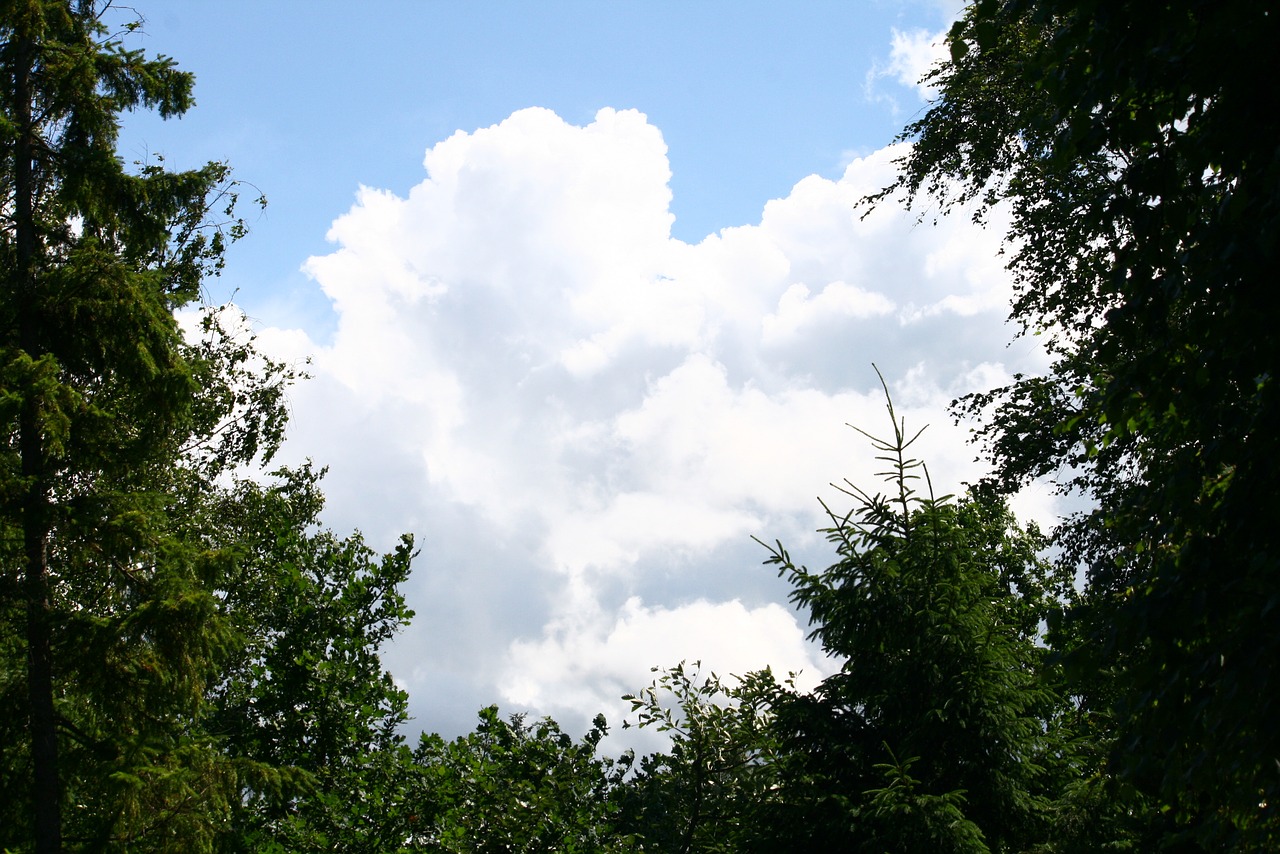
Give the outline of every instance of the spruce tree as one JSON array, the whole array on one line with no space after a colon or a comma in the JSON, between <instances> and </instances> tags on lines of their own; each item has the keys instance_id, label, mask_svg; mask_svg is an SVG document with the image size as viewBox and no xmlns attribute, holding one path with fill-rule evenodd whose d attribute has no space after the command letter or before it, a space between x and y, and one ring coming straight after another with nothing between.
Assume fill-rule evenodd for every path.
<instances>
[{"instance_id":1,"label":"spruce tree","mask_svg":"<svg viewBox=\"0 0 1280 854\"><path fill-rule=\"evenodd\" d=\"M3 0L0 11L0 415L5 441L0 469L0 523L4 529L0 602L1 702L5 719L0 844L51 853L69 848L202 849L236 790L234 769L200 727L207 692L236 636L220 613L218 583L235 554L181 535L182 496L278 443L283 422L280 391L288 370L249 371L250 354L235 338L215 333L196 344L185 340L174 313L198 300L204 277L219 270L225 244L244 232L234 213L235 187L224 164L170 173L159 160L127 167L116 154L121 112L142 107L177 116L192 104L192 78L166 59L126 48L104 21L111 4L84 0Z\"/></svg>"}]
</instances>

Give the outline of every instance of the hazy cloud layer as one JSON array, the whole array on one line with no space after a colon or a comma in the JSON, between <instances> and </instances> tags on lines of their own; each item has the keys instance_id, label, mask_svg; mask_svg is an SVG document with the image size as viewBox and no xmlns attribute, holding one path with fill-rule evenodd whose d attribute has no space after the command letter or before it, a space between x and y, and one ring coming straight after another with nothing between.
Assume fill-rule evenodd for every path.
<instances>
[{"instance_id":1,"label":"hazy cloud layer","mask_svg":"<svg viewBox=\"0 0 1280 854\"><path fill-rule=\"evenodd\" d=\"M330 518L357 525L383 546L402 530L415 531L422 554L407 592L419 616L388 659L410 691L419 726L449 732L470 729L475 708L494 701L558 715L572 726L598 710L620 720L618 695L648 683L650 666L697 658L723 673L765 666L819 676L830 666L803 639L808 627L785 602L787 588L760 562L766 553L749 538L782 539L800 556L822 563L818 494L839 503L828 482L846 477L869 486L877 468L868 444L845 424L882 432L888 428L873 361L882 369L910 426L932 425L919 444L941 491L979 475L966 435L944 412L948 400L1037 365L1040 355L1024 340L1007 349L1009 284L997 256L1001 223L981 231L960 215L932 227L890 203L865 216L857 201L891 180L894 148L854 160L839 181L808 176L787 197L766 203L758 223L725 229L693 245L672 239L667 151L661 132L636 111L602 110L583 128L542 109L526 109L491 127L452 136L426 152L426 178L404 195L366 187L329 233L335 250L305 264L339 317L333 340L317 343L298 330L262 330L261 341L283 356L313 355L313 379L294 391L290 455L329 463ZM920 45L904 35L903 62L914 62Z\"/></svg>"}]
</instances>

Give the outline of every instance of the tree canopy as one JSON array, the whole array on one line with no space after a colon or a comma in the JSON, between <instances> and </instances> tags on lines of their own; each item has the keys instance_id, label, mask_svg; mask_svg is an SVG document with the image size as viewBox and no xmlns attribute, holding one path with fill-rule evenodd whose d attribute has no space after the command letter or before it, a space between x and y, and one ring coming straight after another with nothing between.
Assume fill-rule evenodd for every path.
<instances>
[{"instance_id":1,"label":"tree canopy","mask_svg":"<svg viewBox=\"0 0 1280 854\"><path fill-rule=\"evenodd\" d=\"M852 829L864 850L1019 851L1043 834L1051 784L1046 766L1061 748L1056 720L1065 704L1047 664L1040 628L1060 602L1064 586L1058 573L1038 556L1044 545L1037 530L1023 531L1000 500L980 494L958 501L932 495L923 462L907 455L914 440L889 404L892 437L872 440L887 468L888 494L872 494L846 482L855 507L845 514L832 513L828 535L840 560L822 573L795 565L780 543L769 558L793 584L792 599L807 612L823 649L843 662L840 671L824 681L811 697L792 697L777 706L778 723L805 756L809 772L819 776L819 797L845 799L847 814L838 830L814 843L831 846Z\"/></svg>"},{"instance_id":2,"label":"tree canopy","mask_svg":"<svg viewBox=\"0 0 1280 854\"><path fill-rule=\"evenodd\" d=\"M1278 606L1276 509L1277 338L1268 327L1268 286L1275 266L1280 205L1280 131L1272 88L1254 84L1274 77L1277 16L1265 3L1048 0L981 0L949 32L950 59L929 76L940 97L902 136L911 142L898 182L884 192L956 202L977 199L979 215L998 203L1011 209L1010 266L1018 284L1012 317L1045 342L1055 360L1050 373L963 400L960 411L987 417L979 432L997 469L992 483L1007 491L1041 476L1092 501L1056 534L1066 561L1088 573L1087 595L1071 612L1086 641L1067 658L1077 676L1117 668L1115 768L1165 801L1185 834L1212 846L1274 847L1280 776L1275 718Z\"/></svg>"}]
</instances>

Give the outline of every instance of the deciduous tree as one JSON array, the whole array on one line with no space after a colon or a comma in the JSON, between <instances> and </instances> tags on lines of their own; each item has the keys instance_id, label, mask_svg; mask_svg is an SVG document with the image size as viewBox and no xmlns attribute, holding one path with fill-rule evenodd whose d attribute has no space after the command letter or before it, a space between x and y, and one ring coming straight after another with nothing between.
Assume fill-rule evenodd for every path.
<instances>
[{"instance_id":1,"label":"deciduous tree","mask_svg":"<svg viewBox=\"0 0 1280 854\"><path fill-rule=\"evenodd\" d=\"M414 552L407 535L393 552L378 559L358 534L341 539L319 525L323 503L318 472L306 468L276 471L273 483L245 480L226 490L203 490L189 519L192 537L232 548L235 558L219 588L219 611L235 638L209 695L210 707L204 725L239 771L237 799L219 850L250 851L274 848L294 852L342 850L378 854L396 851L411 832L404 814L415 769L401 729L408 719L406 695L380 663L381 647L413 617L399 589L408 576Z\"/></svg>"},{"instance_id":2,"label":"deciduous tree","mask_svg":"<svg viewBox=\"0 0 1280 854\"><path fill-rule=\"evenodd\" d=\"M681 663L668 669L653 668L658 675L648 687L622 698L632 705L635 725L667 734L671 740L670 750L644 756L624 789L622 826L636 835L651 850L679 852L734 852L772 849L779 812L787 810L779 783L786 760L773 729L773 704L783 689L767 669L728 679L702 671L700 663Z\"/></svg>"},{"instance_id":3,"label":"deciduous tree","mask_svg":"<svg viewBox=\"0 0 1280 854\"><path fill-rule=\"evenodd\" d=\"M1088 572L1088 597L1072 612L1088 641L1074 658L1077 673L1118 670L1116 769L1161 799L1184 831L1209 847L1267 848L1279 845L1280 736L1273 724L1280 695L1280 543L1277 532L1278 343L1269 306L1280 240L1280 115L1275 88L1257 84L1275 78L1280 17L1266 3L1127 0L981 0L950 30L950 59L930 75L941 96L903 135L912 142L899 182L887 191L954 202L976 198L980 213L1001 202L1011 208L1010 265L1018 284L1013 317L1047 344L1056 361L1048 374L968 399L965 409L986 415L980 432L997 467L996 484L1006 491L1043 475L1090 499L1093 506L1057 532L1067 562Z\"/></svg>"},{"instance_id":4,"label":"deciduous tree","mask_svg":"<svg viewBox=\"0 0 1280 854\"><path fill-rule=\"evenodd\" d=\"M608 730L603 716L598 716L582 740L577 742L548 717L530 722L522 714L503 719L495 706L481 710L475 732L449 742L436 735L424 735L414 757L422 771L422 788L415 804L418 830L413 834L413 850L456 852L562 851L567 852L619 852L639 850L633 838L617 831L615 793L630 767L630 754L618 760L597 757L597 746Z\"/></svg>"}]
</instances>

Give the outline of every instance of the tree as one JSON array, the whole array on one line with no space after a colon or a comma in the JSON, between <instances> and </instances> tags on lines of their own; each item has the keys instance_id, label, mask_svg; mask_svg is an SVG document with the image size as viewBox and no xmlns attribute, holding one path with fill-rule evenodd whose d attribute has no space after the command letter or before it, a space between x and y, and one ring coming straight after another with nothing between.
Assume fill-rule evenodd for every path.
<instances>
[{"instance_id":1,"label":"tree","mask_svg":"<svg viewBox=\"0 0 1280 854\"><path fill-rule=\"evenodd\" d=\"M155 162L128 173L115 155L119 111L148 106L166 116L179 114L191 104L191 79L166 59L148 59L107 36L100 16L108 3L8 0L0 5L0 250L4 297L0 305L0 409L5 438L3 482L5 648L26 666L6 673L4 689L30 733L25 754L11 753L4 764L31 785L13 804L13 832L34 837L36 851L57 851L67 844L100 845L119 838L127 823L157 842L189 823L192 798L204 798L215 812L227 792L215 752L185 725L197 711L227 634L201 576L209 562L169 536L163 483L196 425L198 365L191 361L172 311L197 297L202 276L217 269L225 242L243 231L231 212L235 199L224 165L171 174Z\"/></svg>"},{"instance_id":2,"label":"tree","mask_svg":"<svg viewBox=\"0 0 1280 854\"><path fill-rule=\"evenodd\" d=\"M411 537L405 536L394 552L377 559L358 534L342 539L318 526L323 502L318 473L306 468L278 471L271 486L244 479L230 489L203 492L188 520L193 537L234 546L236 558L219 591L220 611L236 638L211 690L206 727L241 771L230 831L220 842L221 850L343 851L376 854L397 850L412 832L403 813L415 768L400 729L407 720L407 695L381 666L379 650L412 616L398 588L408 576L414 554Z\"/></svg>"},{"instance_id":3,"label":"tree","mask_svg":"<svg viewBox=\"0 0 1280 854\"><path fill-rule=\"evenodd\" d=\"M845 482L855 506L845 515L828 510L831 525L825 532L837 551L838 561L820 573L795 564L779 542L768 560L793 584L792 600L807 611L823 650L844 663L811 694L782 694L773 703L775 737L794 758L782 779L783 798L800 810L790 847L814 850L853 846L858 850L1021 851L1048 838L1046 814L1061 785L1063 738L1058 722L1067 707L1042 642L1042 625L1056 611L1068 585L1037 555L1045 543L1035 529L1022 530L999 499L980 493L958 501L916 492L926 475L922 463L906 456L913 441L888 401L893 438L872 440L886 466L890 495L871 494Z\"/></svg>"},{"instance_id":4,"label":"tree","mask_svg":"<svg viewBox=\"0 0 1280 854\"><path fill-rule=\"evenodd\" d=\"M344 540L318 528L319 478L309 469L280 472L274 487L241 478L273 455L284 434L283 392L297 372L258 355L241 319L214 308L184 334L175 313L200 299L203 277L218 272L226 244L245 233L234 213L237 189L222 163L174 174L159 159L127 170L114 153L120 111L149 106L170 117L190 107L192 78L168 60L128 49L104 27L109 1L7 0L0 2L0 278L0 417L6 441L0 454L0 713L0 848L19 850L303 850L340 845L346 850L391 850L362 820L349 796L404 785L410 757L395 729L404 721L406 698L379 664L378 647L410 617L398 590L413 557L410 540L378 561L357 534ZM382 834L400 833L386 816Z\"/></svg>"},{"instance_id":5,"label":"tree","mask_svg":"<svg viewBox=\"0 0 1280 854\"><path fill-rule=\"evenodd\" d=\"M152 107L168 118L191 106L192 78L169 61L128 49L105 26L112 3L89 0L0 0L0 414L4 438L0 470L0 848L37 851L392 850L408 836L395 809L414 774L410 753L396 729L406 720L406 698L379 663L378 648L411 617L398 590L413 558L411 539L378 561L358 534L343 539L319 528L319 477L309 468L277 472L274 486L244 479L277 451L285 424L284 391L298 373L257 353L244 320L225 308L191 312L205 277L219 271L225 246L246 231L234 214L238 190L225 164L169 173L160 158L126 169L115 153L120 111ZM375 816L353 793L385 807Z\"/></svg>"},{"instance_id":6,"label":"tree","mask_svg":"<svg viewBox=\"0 0 1280 854\"><path fill-rule=\"evenodd\" d=\"M576 742L548 717L529 723L522 714L503 720L496 706L481 710L476 731L448 743L437 734L424 735L414 757L422 772L421 789L413 804L418 828L412 837L411 850L458 852L512 852L516 851L615 852L638 850L632 838L615 830L615 794L631 765L629 753L618 760L596 758L596 748L608 730L603 716L597 716L582 741Z\"/></svg>"},{"instance_id":7,"label":"tree","mask_svg":"<svg viewBox=\"0 0 1280 854\"><path fill-rule=\"evenodd\" d=\"M1089 851L1130 846L1141 839L1143 803L1100 771L1096 711L1066 693L1045 632L1060 640L1062 606L1073 594L1069 576L1038 556L1046 542L1036 529L1020 527L999 497L982 491L960 500L916 492L927 476L922 463L907 456L913 441L888 400L892 439L870 438L885 463L890 495L871 494L845 482L854 507L846 514L827 510L838 561L820 573L795 564L781 543L772 546L769 560L793 585L792 600L809 614L813 635L842 667L810 693L796 690L793 678L780 685L766 669L731 684L682 665L663 672L639 694L628 695L638 724L671 734L671 750L645 757L624 789L622 823L645 844L676 851Z\"/></svg>"},{"instance_id":8,"label":"tree","mask_svg":"<svg viewBox=\"0 0 1280 854\"><path fill-rule=\"evenodd\" d=\"M751 673L730 683L711 673L704 676L697 661L690 667L683 662L667 670L653 669L658 675L646 689L622 697L631 704L637 727L650 727L671 737L670 751L643 756L635 777L627 782L622 799L622 825L654 850L681 852L731 852L776 849L773 824L786 808L778 782L785 759L772 728L772 706L782 688L768 669Z\"/></svg>"},{"instance_id":9,"label":"tree","mask_svg":"<svg viewBox=\"0 0 1280 854\"><path fill-rule=\"evenodd\" d=\"M1005 492L1039 476L1057 477L1063 489L1092 499L1093 508L1070 519L1056 534L1066 562L1088 572L1088 595L1071 614L1087 640L1068 661L1078 676L1114 667L1119 675L1115 769L1165 803L1183 835L1212 848L1266 849L1279 843L1280 737L1275 727L1280 653L1280 542L1277 530L1277 343L1269 309L1280 226L1277 93L1254 84L1275 76L1276 11L1248 0L1155 2L1148 0L981 0L949 32L950 59L929 75L941 96L902 136L912 142L899 181L885 191L940 199L944 208L975 199L980 214L1003 202L1013 211L1009 262L1018 286L1012 317L1045 340L1055 360L1050 373L967 399L960 410L987 415L980 433L997 468L993 483Z\"/></svg>"}]
</instances>

